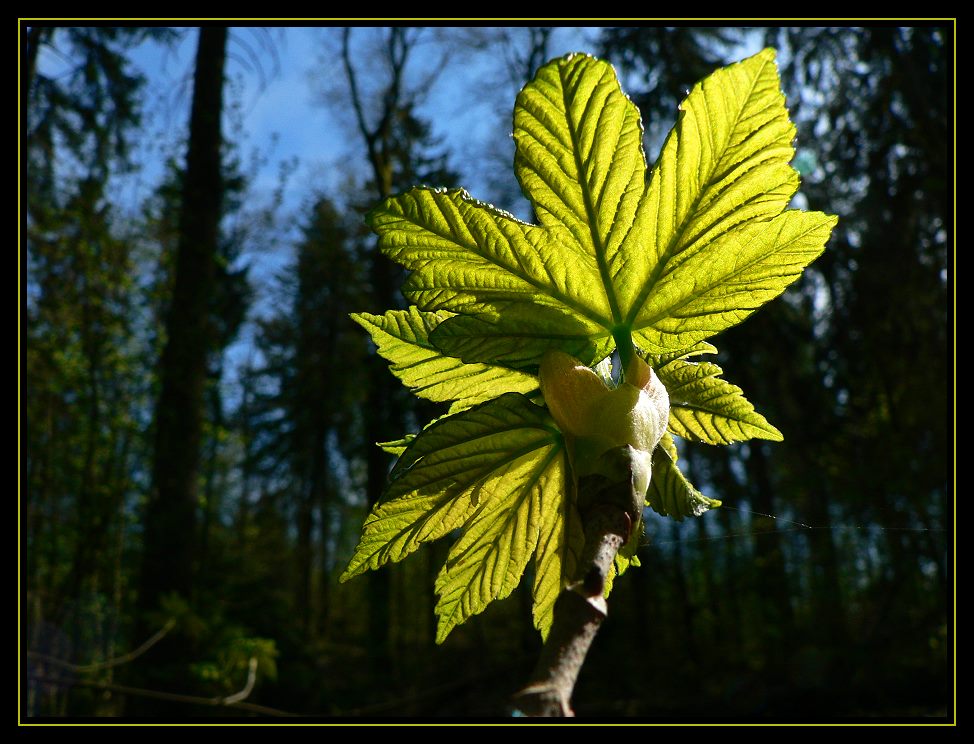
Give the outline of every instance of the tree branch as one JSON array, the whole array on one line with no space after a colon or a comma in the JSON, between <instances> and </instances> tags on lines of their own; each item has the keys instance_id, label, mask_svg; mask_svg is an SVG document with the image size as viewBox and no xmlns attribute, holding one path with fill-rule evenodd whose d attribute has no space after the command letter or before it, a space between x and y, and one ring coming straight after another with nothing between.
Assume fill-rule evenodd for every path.
<instances>
[{"instance_id":1,"label":"tree branch","mask_svg":"<svg viewBox=\"0 0 974 744\"><path fill-rule=\"evenodd\" d=\"M170 618L163 627L141 645L132 651L117 657L103 661L82 665L74 664L42 653L27 651L27 656L40 660L54 666L78 673L86 673L111 668L132 661L148 651L174 628L176 623L175 619Z\"/></svg>"},{"instance_id":2,"label":"tree branch","mask_svg":"<svg viewBox=\"0 0 974 744\"><path fill-rule=\"evenodd\" d=\"M605 503L593 507L585 516L585 550L579 572L580 579L563 590L555 603L553 623L536 667L527 686L513 696L516 709L531 717L569 717L575 715L570 706L571 694L591 643L607 614L607 605L603 595L606 580L616 554L628 539L633 524L628 511L617 504Z\"/></svg>"},{"instance_id":3,"label":"tree branch","mask_svg":"<svg viewBox=\"0 0 974 744\"><path fill-rule=\"evenodd\" d=\"M514 696L513 702L516 709L531 717L573 716L570 700L579 672L598 629L606 617L605 585L617 553L627 542L634 524L639 526L649 477L644 460L632 446L624 445L607 450L592 463L590 473L579 478L576 491L578 508L583 524L585 543L573 582L562 591L555 603L552 626L529 684Z\"/></svg>"},{"instance_id":4,"label":"tree branch","mask_svg":"<svg viewBox=\"0 0 974 744\"><path fill-rule=\"evenodd\" d=\"M292 716L296 714L252 703L230 700L236 696L210 698L138 688L86 679L68 679L44 675L31 675L30 680L65 687L69 687L77 685L108 691L130 696L142 697L172 702L232 708L270 716Z\"/></svg>"},{"instance_id":5,"label":"tree branch","mask_svg":"<svg viewBox=\"0 0 974 744\"><path fill-rule=\"evenodd\" d=\"M258 661L256 657L250 657L248 665L248 676L244 688L238 692L222 699L222 705L233 705L243 701L248 697L252 691L256 681L256 674L258 665Z\"/></svg>"},{"instance_id":6,"label":"tree branch","mask_svg":"<svg viewBox=\"0 0 974 744\"><path fill-rule=\"evenodd\" d=\"M342 58L350 93L352 105L359 129L366 143L370 162L375 160L374 136L369 128L365 118L364 110L358 86L357 79L350 55L350 38L351 28L345 27L342 33Z\"/></svg>"}]
</instances>

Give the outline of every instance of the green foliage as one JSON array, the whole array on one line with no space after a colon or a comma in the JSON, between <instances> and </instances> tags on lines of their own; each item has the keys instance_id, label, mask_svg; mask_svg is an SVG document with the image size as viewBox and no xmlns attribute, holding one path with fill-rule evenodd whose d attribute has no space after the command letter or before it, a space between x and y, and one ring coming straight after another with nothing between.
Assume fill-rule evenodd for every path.
<instances>
[{"instance_id":1,"label":"green foliage","mask_svg":"<svg viewBox=\"0 0 974 744\"><path fill-rule=\"evenodd\" d=\"M190 669L194 677L202 683L209 694L227 695L245 687L251 664L256 664L255 681L277 679L277 646L273 639L251 636L249 631L227 620L220 609L212 607L200 609L194 607L177 593L169 593L161 596L159 609L150 613L150 621L159 628L174 622L174 635L181 636L201 651L202 660L191 664Z\"/></svg>"},{"instance_id":2,"label":"green foliage","mask_svg":"<svg viewBox=\"0 0 974 744\"><path fill-rule=\"evenodd\" d=\"M757 438L779 441L783 438L780 432L765 420L743 396L741 389L719 378L723 371L715 364L690 362L683 358L675 358L654 367L670 395L669 430L676 435L689 440L715 445L732 443Z\"/></svg>"},{"instance_id":3,"label":"green foliage","mask_svg":"<svg viewBox=\"0 0 974 744\"><path fill-rule=\"evenodd\" d=\"M720 506L721 502L705 496L690 483L677 466L677 449L670 436L666 435L660 446L653 451L653 476L647 496L647 504L655 511L664 516L670 516L680 521L685 516L698 516L712 508Z\"/></svg>"},{"instance_id":4,"label":"green foliage","mask_svg":"<svg viewBox=\"0 0 974 744\"><path fill-rule=\"evenodd\" d=\"M430 342L430 336L442 322L454 314L445 311L423 312L413 306L404 310L390 310L380 317L366 313L352 314L352 318L370 333L381 355L391 363L390 370L419 397L436 402L452 401L450 413L459 411L507 392L530 393L538 388L537 377L496 365L480 364L464 364L457 359L445 356Z\"/></svg>"},{"instance_id":5,"label":"green foliage","mask_svg":"<svg viewBox=\"0 0 974 744\"><path fill-rule=\"evenodd\" d=\"M564 441L549 415L520 394L508 393L494 400L443 419L429 427L406 448L392 473L393 482L366 522L362 540L342 579L405 557L425 542L435 540L466 524L465 534L454 546L436 583L441 598L436 610L440 616L439 641L456 624L482 610L492 599L505 597L517 586L525 567L544 535L539 559L544 565L536 592L546 603L552 562L560 567L561 559L551 557L565 541L566 519L551 519L565 486Z\"/></svg>"},{"instance_id":6,"label":"green foliage","mask_svg":"<svg viewBox=\"0 0 974 744\"><path fill-rule=\"evenodd\" d=\"M680 115L648 180L638 111L621 90L610 65L584 55L570 55L547 64L519 94L514 110L515 172L539 219L538 226L524 223L459 191L417 188L383 202L367 217L385 254L412 271L402 290L414 307L380 316L356 315L404 383L431 400L455 402L450 414L413 438L383 446L403 449L384 497L366 521L364 535L342 579L404 557L424 542L463 528L436 582L439 642L456 625L512 591L535 553L535 625L546 634L555 596L571 579L583 539L577 507L578 476L599 470L599 451L628 442L649 479L648 506L679 519L720 505L697 491L676 468L676 449L668 435L660 448L654 422L660 415L674 434L713 444L782 436L742 397L740 389L720 379L717 365L687 361L686 357L715 350L704 339L736 323L782 292L823 249L836 217L785 209L799 182L790 164L794 134L779 86L773 50L767 49L698 83L682 105ZM622 360L625 395L576 363L590 365L605 359L615 346ZM538 367L553 419L522 395L535 387ZM634 345L641 347L667 390L653 393L653 372L632 363ZM621 573L635 557L638 538L623 551L615 569ZM500 397L465 412L455 412L501 393Z\"/></svg>"}]
</instances>

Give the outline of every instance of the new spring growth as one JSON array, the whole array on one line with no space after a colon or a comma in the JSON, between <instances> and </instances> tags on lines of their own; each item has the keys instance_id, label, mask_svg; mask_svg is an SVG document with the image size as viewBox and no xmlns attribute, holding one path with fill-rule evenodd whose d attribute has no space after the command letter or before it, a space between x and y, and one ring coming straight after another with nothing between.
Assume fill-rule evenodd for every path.
<instances>
[{"instance_id":1,"label":"new spring growth","mask_svg":"<svg viewBox=\"0 0 974 744\"><path fill-rule=\"evenodd\" d=\"M540 367L540 384L548 409L566 438L576 479L601 471L602 457L608 450L626 445L633 449L632 458L642 466L636 469L643 474L645 482L637 485L642 494L648 489L653 451L666 431L669 413L669 399L665 387L644 360L634 353L626 366L623 382L612 388L591 369L572 356L559 351L547 351L543 357Z\"/></svg>"}]
</instances>

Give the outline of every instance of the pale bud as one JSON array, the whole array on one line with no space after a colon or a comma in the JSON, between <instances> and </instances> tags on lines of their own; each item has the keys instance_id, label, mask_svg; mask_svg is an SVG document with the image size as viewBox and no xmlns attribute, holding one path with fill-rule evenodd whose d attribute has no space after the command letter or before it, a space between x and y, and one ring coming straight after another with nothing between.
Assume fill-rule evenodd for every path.
<instances>
[{"instance_id":1,"label":"pale bud","mask_svg":"<svg viewBox=\"0 0 974 744\"><path fill-rule=\"evenodd\" d=\"M627 444L644 455L647 461L666 430L669 412L669 401L666 389L650 367L639 356L634 354L626 370L625 381L612 389L592 370L570 355L557 351L548 351L541 360L540 371L541 389L550 413L568 440L572 449L577 475L582 476L597 469L597 459L607 450Z\"/></svg>"}]
</instances>

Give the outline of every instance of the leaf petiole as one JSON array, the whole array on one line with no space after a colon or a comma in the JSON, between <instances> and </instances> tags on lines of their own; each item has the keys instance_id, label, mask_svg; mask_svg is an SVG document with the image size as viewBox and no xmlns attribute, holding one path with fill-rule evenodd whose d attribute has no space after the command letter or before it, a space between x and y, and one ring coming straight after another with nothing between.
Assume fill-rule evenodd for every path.
<instances>
[{"instance_id":1,"label":"leaf petiole","mask_svg":"<svg viewBox=\"0 0 974 744\"><path fill-rule=\"evenodd\" d=\"M619 356L621 372L620 379L620 383L625 381L626 371L631 363L635 355L635 351L631 334L631 327L627 325L613 327L612 333Z\"/></svg>"}]
</instances>

